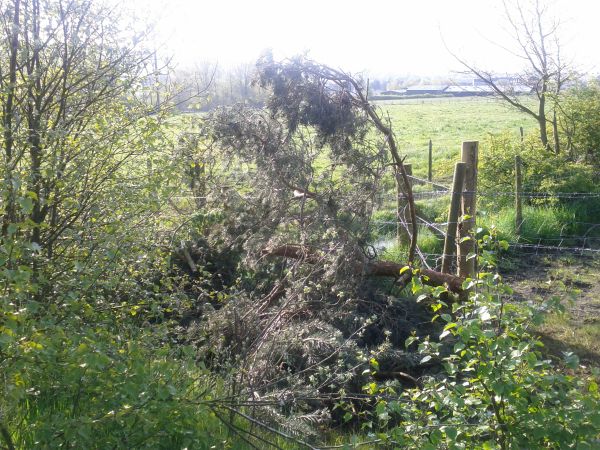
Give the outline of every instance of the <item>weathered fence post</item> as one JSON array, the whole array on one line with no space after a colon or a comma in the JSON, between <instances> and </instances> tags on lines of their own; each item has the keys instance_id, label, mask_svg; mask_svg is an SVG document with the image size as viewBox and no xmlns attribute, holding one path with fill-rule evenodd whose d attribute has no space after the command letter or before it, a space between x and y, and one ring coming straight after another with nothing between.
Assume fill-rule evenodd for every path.
<instances>
[{"instance_id":1,"label":"weathered fence post","mask_svg":"<svg viewBox=\"0 0 600 450\"><path fill-rule=\"evenodd\" d=\"M516 234L520 237L522 230L523 217L522 212L522 160L521 156L517 155L515 157L515 230Z\"/></svg>"},{"instance_id":2,"label":"weathered fence post","mask_svg":"<svg viewBox=\"0 0 600 450\"><path fill-rule=\"evenodd\" d=\"M458 264L459 268L458 275L464 278L471 278L475 276L476 268L476 240L474 234L476 222L476 201L478 161L478 141L465 141L462 145L461 161L467 164L463 189L462 208L462 219L459 230Z\"/></svg>"},{"instance_id":3,"label":"weathered fence post","mask_svg":"<svg viewBox=\"0 0 600 450\"><path fill-rule=\"evenodd\" d=\"M409 231L411 228L411 223L410 214L405 213L408 207L408 202L406 197L406 193L401 190L401 186L405 185L398 170L396 170L396 177L398 189L397 196L397 236L398 244L406 243L410 243L410 238ZM412 164L404 164L404 167L408 176L412 176ZM409 179L412 186L412 180Z\"/></svg>"},{"instance_id":4,"label":"weathered fence post","mask_svg":"<svg viewBox=\"0 0 600 450\"><path fill-rule=\"evenodd\" d=\"M430 138L429 142L428 155L428 181L431 182L432 180L432 141Z\"/></svg>"},{"instance_id":5,"label":"weathered fence post","mask_svg":"<svg viewBox=\"0 0 600 450\"><path fill-rule=\"evenodd\" d=\"M461 205L462 192L466 169L466 163L462 162L457 162L455 168L451 196L451 202L448 217L448 222L443 251L441 273L449 273L453 257L456 253L456 238L459 213Z\"/></svg>"}]
</instances>

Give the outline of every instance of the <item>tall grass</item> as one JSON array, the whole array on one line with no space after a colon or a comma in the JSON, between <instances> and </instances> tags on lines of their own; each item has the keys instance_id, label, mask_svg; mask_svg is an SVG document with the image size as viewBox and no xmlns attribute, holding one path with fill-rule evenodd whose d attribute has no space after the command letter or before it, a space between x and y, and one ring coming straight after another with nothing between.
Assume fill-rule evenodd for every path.
<instances>
[{"instance_id":1,"label":"tall grass","mask_svg":"<svg viewBox=\"0 0 600 450\"><path fill-rule=\"evenodd\" d=\"M523 209L523 220L520 237L523 241L544 239L559 236L564 232L564 224L573 220L573 214L567 211L562 208L547 206L534 207L526 205ZM510 241L517 241L519 236L516 230L516 223L515 219L516 215L515 208L511 207L507 207L495 212L489 213L483 215L480 224L484 226L489 226L494 225L498 228L501 238Z\"/></svg>"}]
</instances>

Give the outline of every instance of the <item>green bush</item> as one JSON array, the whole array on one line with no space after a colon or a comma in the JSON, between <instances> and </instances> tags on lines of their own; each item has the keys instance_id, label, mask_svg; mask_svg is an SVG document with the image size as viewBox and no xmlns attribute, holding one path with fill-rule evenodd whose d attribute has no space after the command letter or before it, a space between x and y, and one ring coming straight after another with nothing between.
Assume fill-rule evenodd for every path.
<instances>
[{"instance_id":1,"label":"green bush","mask_svg":"<svg viewBox=\"0 0 600 450\"><path fill-rule=\"evenodd\" d=\"M439 337L410 337L406 343L407 347L418 345L422 363L438 365L443 373L423 377L421 387L399 391L390 385L371 383L364 388L373 396L375 406L371 416L364 421L364 429L369 430L383 442L398 448L431 449L446 448L450 449L569 448L596 448L600 434L600 396L597 381L590 375L572 375L578 366L578 356L566 352L562 360L554 363L543 354L543 343L532 333L533 326L540 323L545 313L562 307L556 298L541 303L508 301L513 292L494 272L483 272L475 279L465 281L465 288L470 289L469 301L449 305L440 299L430 306L437 313L433 319L445 325ZM442 292L421 285L415 276L412 291L424 298L439 296ZM487 269L487 262L482 260L481 265Z\"/></svg>"},{"instance_id":2,"label":"green bush","mask_svg":"<svg viewBox=\"0 0 600 450\"><path fill-rule=\"evenodd\" d=\"M80 269L64 276L45 297L39 299L39 292L47 292L44 279L23 262L26 257L39 261L31 246L16 239L0 243L0 252L8 257L0 259L2 296L0 302L0 425L5 448L210 448L226 439L226 431L207 405L210 397L219 391L210 375L196 366L193 349L172 346L168 339L168 322L159 323L161 303L168 303L166 299L148 297L118 303L117 277L107 277L90 292L93 273ZM117 265L121 285L129 283L122 274L127 271L139 277L137 289L133 289L136 283L129 284L132 293L150 292L148 284L140 282L143 271Z\"/></svg>"},{"instance_id":3,"label":"green bush","mask_svg":"<svg viewBox=\"0 0 600 450\"><path fill-rule=\"evenodd\" d=\"M584 192L598 192L598 187L594 180L594 168L583 163L574 162L562 155L557 155L545 149L539 144L537 136L530 136L522 143L515 140L513 136L508 133L495 135L490 134L481 146L479 177L480 188L485 194L481 201L510 203L514 201L511 197L494 198L494 193L501 192L513 192L515 185L515 156L520 155L523 162L523 191L527 193L542 194Z\"/></svg>"},{"instance_id":4,"label":"green bush","mask_svg":"<svg viewBox=\"0 0 600 450\"><path fill-rule=\"evenodd\" d=\"M514 237L514 221L511 217L515 200L513 193L515 184L515 155L521 155L523 162L523 186L524 224L523 235L529 239L550 238L567 235L583 235L589 228L589 223L597 223L600 219L600 199L586 194L596 194L600 192L596 179L595 170L592 165L570 160L566 155L557 155L544 149L539 145L535 136L526 139L524 143L517 142L508 134L490 135L482 145L479 176L480 188L480 212L493 211L492 215L498 219L497 224L502 233Z\"/></svg>"},{"instance_id":5,"label":"green bush","mask_svg":"<svg viewBox=\"0 0 600 450\"><path fill-rule=\"evenodd\" d=\"M559 118L559 122L562 133L563 145L570 157L585 160L592 163L597 167L600 163L600 84L595 80L588 83L578 85L564 93Z\"/></svg>"}]
</instances>

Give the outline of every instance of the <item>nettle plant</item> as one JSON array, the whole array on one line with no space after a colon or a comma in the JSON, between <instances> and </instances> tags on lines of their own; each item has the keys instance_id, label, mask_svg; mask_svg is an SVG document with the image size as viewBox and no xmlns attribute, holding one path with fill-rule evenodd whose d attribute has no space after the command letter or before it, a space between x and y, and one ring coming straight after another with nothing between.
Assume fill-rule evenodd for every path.
<instances>
[{"instance_id":1,"label":"nettle plant","mask_svg":"<svg viewBox=\"0 0 600 450\"><path fill-rule=\"evenodd\" d=\"M598 448L600 432L600 397L596 380L599 374L593 369L591 375L582 375L578 369L579 360L574 353L564 353L562 360L554 362L545 355L543 345L531 329L541 322L545 313L562 309L560 299L554 298L541 302L519 302L514 299L512 290L494 270L494 251L505 244L496 240L493 233L479 241L484 250L479 258L481 270L475 279L466 280L463 287L471 292L467 301L448 304L439 288L433 289L424 286L414 277L413 292L422 298L435 296L433 321L445 321L441 335L424 338L408 337L406 347L417 346L422 356L421 363L439 363L440 373L423 377L421 386L394 395L389 386L368 385L364 388L377 397L374 418L367 422L379 439L407 448L432 449L444 448L451 449L475 448L496 449L521 448Z\"/></svg>"}]
</instances>

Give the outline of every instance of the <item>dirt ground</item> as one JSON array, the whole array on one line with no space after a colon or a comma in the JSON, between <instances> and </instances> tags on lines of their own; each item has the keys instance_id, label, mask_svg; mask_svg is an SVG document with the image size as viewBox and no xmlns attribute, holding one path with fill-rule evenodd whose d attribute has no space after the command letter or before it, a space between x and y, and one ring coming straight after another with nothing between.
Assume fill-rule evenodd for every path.
<instances>
[{"instance_id":1,"label":"dirt ground","mask_svg":"<svg viewBox=\"0 0 600 450\"><path fill-rule=\"evenodd\" d=\"M528 254L508 259L501 264L501 272L508 283L515 290L516 298L522 300L542 300L559 296L566 312L550 314L543 325L537 330L549 354L559 358L566 352L574 352L579 356L583 367L590 366L600 367L600 257L580 254L573 255L555 254L540 255Z\"/></svg>"}]
</instances>

